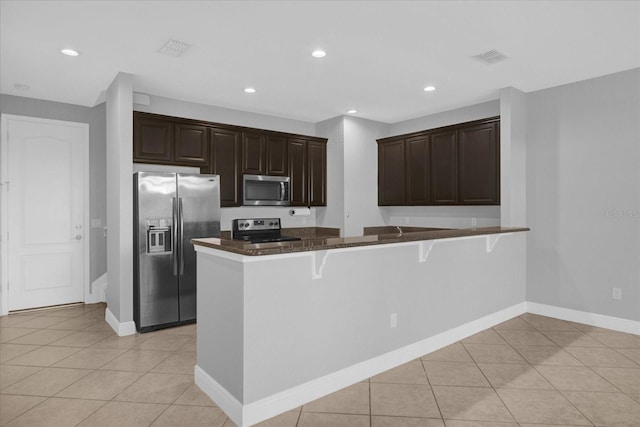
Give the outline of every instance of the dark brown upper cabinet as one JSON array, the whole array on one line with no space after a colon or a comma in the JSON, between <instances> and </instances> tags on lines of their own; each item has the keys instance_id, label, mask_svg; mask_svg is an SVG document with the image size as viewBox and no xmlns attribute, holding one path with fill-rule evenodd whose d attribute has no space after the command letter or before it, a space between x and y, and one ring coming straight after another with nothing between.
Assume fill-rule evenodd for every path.
<instances>
[{"instance_id":1,"label":"dark brown upper cabinet","mask_svg":"<svg viewBox=\"0 0 640 427\"><path fill-rule=\"evenodd\" d=\"M243 132L242 147L242 174L266 175L266 148L265 135L260 133L247 132Z\"/></svg>"},{"instance_id":2,"label":"dark brown upper cabinet","mask_svg":"<svg viewBox=\"0 0 640 427\"><path fill-rule=\"evenodd\" d=\"M429 136L420 136L412 138L405 139L405 151L406 183L405 192L407 205L424 205L429 204L430 192L429 185L430 181L428 164L430 159L429 152Z\"/></svg>"},{"instance_id":3,"label":"dark brown upper cabinet","mask_svg":"<svg viewBox=\"0 0 640 427\"><path fill-rule=\"evenodd\" d=\"M176 163L183 164L206 165L209 161L209 147L208 130L207 126L177 123L174 126L174 159Z\"/></svg>"},{"instance_id":4,"label":"dark brown upper cabinet","mask_svg":"<svg viewBox=\"0 0 640 427\"><path fill-rule=\"evenodd\" d=\"M242 206L243 174L290 176L290 198L292 206L326 206L326 139L266 130L139 112L133 112L134 135L133 142L133 162L199 167L202 173L212 173L220 176L221 207Z\"/></svg>"},{"instance_id":5,"label":"dark brown upper cabinet","mask_svg":"<svg viewBox=\"0 0 640 427\"><path fill-rule=\"evenodd\" d=\"M380 206L391 205L399 206L414 205L496 205L500 203L499 162L499 117L486 119L403 135L378 140L378 194Z\"/></svg>"},{"instance_id":6,"label":"dark brown upper cabinet","mask_svg":"<svg viewBox=\"0 0 640 427\"><path fill-rule=\"evenodd\" d=\"M137 117L134 121L134 126L133 155L134 161L161 163L171 163L173 160L173 124L166 120L143 117Z\"/></svg>"},{"instance_id":7,"label":"dark brown upper cabinet","mask_svg":"<svg viewBox=\"0 0 640 427\"><path fill-rule=\"evenodd\" d=\"M405 163L406 159L405 150L405 139L399 139L378 144L378 204L382 206L387 205L405 205L406 200L405 197Z\"/></svg>"},{"instance_id":8,"label":"dark brown upper cabinet","mask_svg":"<svg viewBox=\"0 0 640 427\"><path fill-rule=\"evenodd\" d=\"M493 122L464 128L459 131L459 163L460 167L458 184L459 190L459 200L461 204L499 204L499 133L497 129L497 123Z\"/></svg>"},{"instance_id":9,"label":"dark brown upper cabinet","mask_svg":"<svg viewBox=\"0 0 640 427\"><path fill-rule=\"evenodd\" d=\"M458 203L457 156L457 133L455 130L436 133L431 136L430 153L430 159L428 169L431 185L431 195L430 204L437 205L452 205Z\"/></svg>"},{"instance_id":10,"label":"dark brown upper cabinet","mask_svg":"<svg viewBox=\"0 0 640 427\"><path fill-rule=\"evenodd\" d=\"M308 162L308 174L309 178L308 189L308 200L309 206L326 206L326 196L327 168L326 156L327 152L326 142L313 141L309 140L307 144Z\"/></svg>"},{"instance_id":11,"label":"dark brown upper cabinet","mask_svg":"<svg viewBox=\"0 0 640 427\"><path fill-rule=\"evenodd\" d=\"M268 135L266 138L266 174L274 176L288 176L289 169L288 146L287 138L285 136L273 135Z\"/></svg>"},{"instance_id":12,"label":"dark brown upper cabinet","mask_svg":"<svg viewBox=\"0 0 640 427\"><path fill-rule=\"evenodd\" d=\"M307 186L308 178L307 140L294 138L289 138L288 143L288 168L290 180L290 201L292 206L308 206L308 190Z\"/></svg>"},{"instance_id":13,"label":"dark brown upper cabinet","mask_svg":"<svg viewBox=\"0 0 640 427\"><path fill-rule=\"evenodd\" d=\"M211 150L210 173L216 174L220 176L220 199L222 207L228 207L241 206L242 202L241 144L241 132L217 128L210 128L210 134Z\"/></svg>"}]
</instances>

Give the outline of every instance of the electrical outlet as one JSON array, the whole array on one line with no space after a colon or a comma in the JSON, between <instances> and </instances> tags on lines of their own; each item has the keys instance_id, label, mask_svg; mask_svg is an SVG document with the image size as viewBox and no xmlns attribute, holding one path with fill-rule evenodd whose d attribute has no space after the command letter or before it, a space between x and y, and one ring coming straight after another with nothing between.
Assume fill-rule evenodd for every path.
<instances>
[{"instance_id":1,"label":"electrical outlet","mask_svg":"<svg viewBox=\"0 0 640 427\"><path fill-rule=\"evenodd\" d=\"M616 300L621 300L622 298L621 288L612 288L612 298Z\"/></svg>"},{"instance_id":2,"label":"electrical outlet","mask_svg":"<svg viewBox=\"0 0 640 427\"><path fill-rule=\"evenodd\" d=\"M390 316L390 328L395 328L397 325L397 313L392 313Z\"/></svg>"},{"instance_id":3,"label":"electrical outlet","mask_svg":"<svg viewBox=\"0 0 640 427\"><path fill-rule=\"evenodd\" d=\"M477 224L477 219L476 217L472 217L471 220L471 226L475 228Z\"/></svg>"}]
</instances>

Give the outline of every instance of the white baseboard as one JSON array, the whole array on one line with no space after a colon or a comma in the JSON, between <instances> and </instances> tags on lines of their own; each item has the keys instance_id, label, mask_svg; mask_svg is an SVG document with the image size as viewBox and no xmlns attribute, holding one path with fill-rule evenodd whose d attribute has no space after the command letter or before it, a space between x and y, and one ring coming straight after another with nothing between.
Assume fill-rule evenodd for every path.
<instances>
[{"instance_id":1,"label":"white baseboard","mask_svg":"<svg viewBox=\"0 0 640 427\"><path fill-rule=\"evenodd\" d=\"M105 320L111 327L115 331L118 336L123 336L132 335L136 333L136 326L134 321L130 321L121 323L118 320L113 314L107 306L105 313Z\"/></svg>"},{"instance_id":2,"label":"white baseboard","mask_svg":"<svg viewBox=\"0 0 640 427\"><path fill-rule=\"evenodd\" d=\"M571 309L532 302L527 302L527 312L555 318L613 330L633 334L640 335L640 322L636 321Z\"/></svg>"},{"instance_id":3,"label":"white baseboard","mask_svg":"<svg viewBox=\"0 0 640 427\"><path fill-rule=\"evenodd\" d=\"M107 275L106 273L92 282L91 286L92 292L85 296L85 303L90 304L102 302L106 302Z\"/></svg>"},{"instance_id":4,"label":"white baseboard","mask_svg":"<svg viewBox=\"0 0 640 427\"><path fill-rule=\"evenodd\" d=\"M230 419L236 423L237 425L242 427L243 411L243 404L234 397L222 386L197 365L194 367L194 383L217 404Z\"/></svg>"},{"instance_id":5,"label":"white baseboard","mask_svg":"<svg viewBox=\"0 0 640 427\"><path fill-rule=\"evenodd\" d=\"M526 303L520 303L418 342L357 364L254 402L244 405L198 366L194 369L195 382L227 415L233 422L242 427L250 426L266 419L295 408L358 382L415 359L524 313L526 309Z\"/></svg>"}]
</instances>

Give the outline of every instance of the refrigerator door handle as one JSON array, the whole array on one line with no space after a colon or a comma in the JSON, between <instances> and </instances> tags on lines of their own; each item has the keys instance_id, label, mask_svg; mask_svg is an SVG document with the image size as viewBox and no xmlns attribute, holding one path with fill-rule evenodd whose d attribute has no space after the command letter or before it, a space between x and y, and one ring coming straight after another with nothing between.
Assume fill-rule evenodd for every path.
<instances>
[{"instance_id":1,"label":"refrigerator door handle","mask_svg":"<svg viewBox=\"0 0 640 427\"><path fill-rule=\"evenodd\" d=\"M178 229L177 225L179 212L178 212L177 202L176 197L172 198L173 208L173 224L172 228L173 248L173 275L177 277L178 271L178 255L179 257L178 248L179 248L178 243Z\"/></svg>"},{"instance_id":2,"label":"refrigerator door handle","mask_svg":"<svg viewBox=\"0 0 640 427\"><path fill-rule=\"evenodd\" d=\"M179 273L181 277L184 273L184 255L183 257L184 251L184 232L183 234L184 229L183 206L183 202L181 197L178 198L179 204L179 216L180 228L179 232L180 236L179 238L180 250L180 260Z\"/></svg>"}]
</instances>

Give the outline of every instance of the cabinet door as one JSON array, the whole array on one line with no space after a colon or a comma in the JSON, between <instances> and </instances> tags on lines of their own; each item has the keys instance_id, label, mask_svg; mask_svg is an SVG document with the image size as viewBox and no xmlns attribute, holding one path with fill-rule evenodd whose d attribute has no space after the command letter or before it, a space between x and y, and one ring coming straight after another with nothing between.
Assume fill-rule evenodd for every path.
<instances>
[{"instance_id":1,"label":"cabinet door","mask_svg":"<svg viewBox=\"0 0 640 427\"><path fill-rule=\"evenodd\" d=\"M242 146L242 174L266 175L266 160L265 137L263 134L257 133L250 133L246 132L243 133Z\"/></svg>"},{"instance_id":2,"label":"cabinet door","mask_svg":"<svg viewBox=\"0 0 640 427\"><path fill-rule=\"evenodd\" d=\"M267 175L280 176L288 176L288 169L289 161L287 152L288 150L287 138L283 136L277 136L269 135L266 140L267 158Z\"/></svg>"},{"instance_id":3,"label":"cabinet door","mask_svg":"<svg viewBox=\"0 0 640 427\"><path fill-rule=\"evenodd\" d=\"M326 143L313 141L308 141L307 146L309 178L308 191L308 196L309 206L326 206Z\"/></svg>"},{"instance_id":4,"label":"cabinet door","mask_svg":"<svg viewBox=\"0 0 640 427\"><path fill-rule=\"evenodd\" d=\"M405 163L406 169L406 205L428 205L430 201L429 198L429 136L421 136L412 138L406 140L405 145L406 159Z\"/></svg>"},{"instance_id":5,"label":"cabinet door","mask_svg":"<svg viewBox=\"0 0 640 427\"><path fill-rule=\"evenodd\" d=\"M292 206L308 206L307 177L307 140L295 139L292 138L288 140L288 154L289 162L288 166L290 181L290 201Z\"/></svg>"},{"instance_id":6,"label":"cabinet door","mask_svg":"<svg viewBox=\"0 0 640 427\"><path fill-rule=\"evenodd\" d=\"M378 144L378 205L382 206L401 205L405 205L405 143L404 139L383 142Z\"/></svg>"},{"instance_id":7,"label":"cabinet door","mask_svg":"<svg viewBox=\"0 0 640 427\"><path fill-rule=\"evenodd\" d=\"M194 164L198 165L207 164L209 160L209 145L206 126L177 123L174 126L174 147L175 145L174 158L175 162L179 164Z\"/></svg>"},{"instance_id":8,"label":"cabinet door","mask_svg":"<svg viewBox=\"0 0 640 427\"><path fill-rule=\"evenodd\" d=\"M215 128L210 128L211 152L211 173L220 175L220 191L221 207L241 206L242 202L242 175L240 170L241 162L241 136L240 132Z\"/></svg>"},{"instance_id":9,"label":"cabinet door","mask_svg":"<svg viewBox=\"0 0 640 427\"><path fill-rule=\"evenodd\" d=\"M499 149L497 123L486 123L459 130L459 196L461 204L499 204Z\"/></svg>"},{"instance_id":10,"label":"cabinet door","mask_svg":"<svg viewBox=\"0 0 640 427\"><path fill-rule=\"evenodd\" d=\"M173 141L172 124L169 120L144 118L145 117L134 116L133 160L142 162L169 163L173 161Z\"/></svg>"},{"instance_id":11,"label":"cabinet door","mask_svg":"<svg viewBox=\"0 0 640 427\"><path fill-rule=\"evenodd\" d=\"M453 204L457 204L457 149L456 145L457 139L457 134L455 130L431 134L429 159L431 200L431 204L440 205Z\"/></svg>"}]
</instances>

